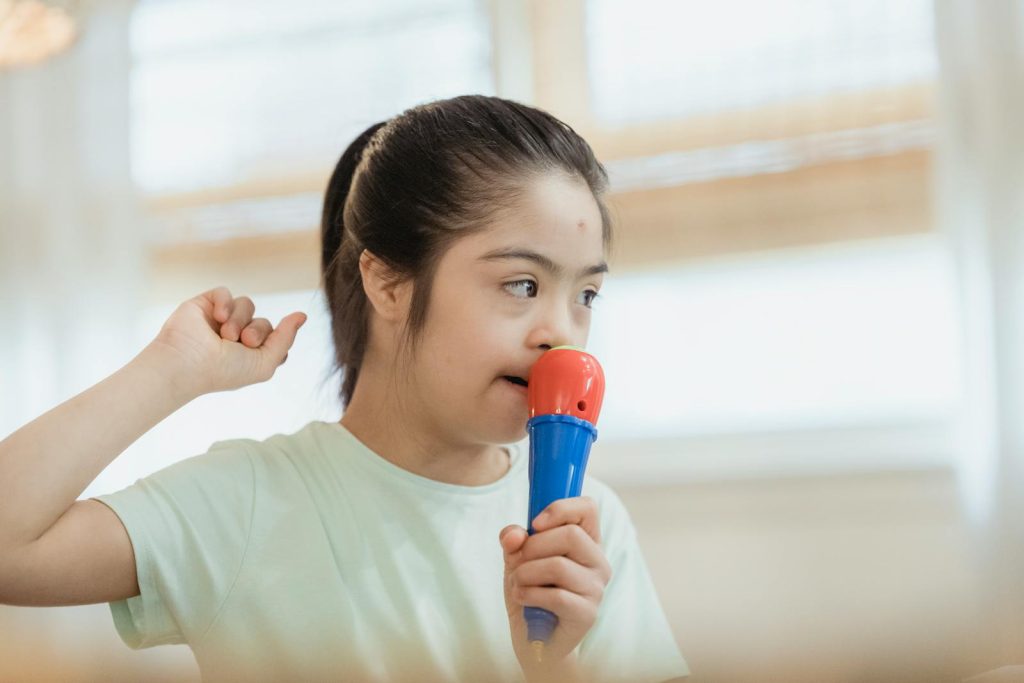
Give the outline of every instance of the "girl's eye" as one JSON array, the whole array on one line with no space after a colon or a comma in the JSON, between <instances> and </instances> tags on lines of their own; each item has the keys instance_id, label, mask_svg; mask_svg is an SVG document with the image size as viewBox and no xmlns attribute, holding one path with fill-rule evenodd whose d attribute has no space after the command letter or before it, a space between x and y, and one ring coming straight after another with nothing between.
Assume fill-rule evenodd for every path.
<instances>
[{"instance_id":1,"label":"girl's eye","mask_svg":"<svg viewBox=\"0 0 1024 683\"><path fill-rule=\"evenodd\" d=\"M504 289L517 298L533 298L537 296L538 290L538 285L534 280L525 279L507 283L503 285ZM581 299L580 303L586 307L591 308L595 300L600 296L596 290L587 289L581 292Z\"/></svg>"},{"instance_id":2,"label":"girl's eye","mask_svg":"<svg viewBox=\"0 0 1024 683\"><path fill-rule=\"evenodd\" d=\"M519 294L525 294L525 298L531 298L537 296L537 283L532 280L526 279L507 283L503 287L513 295L522 298Z\"/></svg>"},{"instance_id":3,"label":"girl's eye","mask_svg":"<svg viewBox=\"0 0 1024 683\"><path fill-rule=\"evenodd\" d=\"M591 308L595 300L600 296L596 290L588 290L590 289L582 291L581 296L584 298L583 305L589 308Z\"/></svg>"}]
</instances>

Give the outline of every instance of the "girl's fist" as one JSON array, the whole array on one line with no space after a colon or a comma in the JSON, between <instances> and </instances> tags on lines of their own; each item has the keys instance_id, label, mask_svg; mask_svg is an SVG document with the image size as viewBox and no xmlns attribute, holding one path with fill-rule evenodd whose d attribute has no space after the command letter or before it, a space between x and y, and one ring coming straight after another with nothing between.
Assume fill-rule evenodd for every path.
<instances>
[{"instance_id":1,"label":"girl's fist","mask_svg":"<svg viewBox=\"0 0 1024 683\"><path fill-rule=\"evenodd\" d=\"M270 379L278 367L285 361L299 329L308 317L302 312L292 313L282 319L275 329L266 318L254 318L255 306L249 297L233 297L227 287L217 287L182 303L167 320L150 346L155 351L165 354L175 362L176 383L181 390L194 397L202 394L235 389Z\"/></svg>"},{"instance_id":2,"label":"girl's fist","mask_svg":"<svg viewBox=\"0 0 1024 683\"><path fill-rule=\"evenodd\" d=\"M541 607L557 614L559 622L543 654L548 667L572 666L572 652L596 622L599 607L612 572L601 546L598 507L592 498L584 496L556 500L533 520L534 535L530 536L520 525L504 527L499 537L505 560L505 598L514 650L529 681L532 674L541 674L546 667L537 665L529 643L523 612L523 606Z\"/></svg>"}]
</instances>

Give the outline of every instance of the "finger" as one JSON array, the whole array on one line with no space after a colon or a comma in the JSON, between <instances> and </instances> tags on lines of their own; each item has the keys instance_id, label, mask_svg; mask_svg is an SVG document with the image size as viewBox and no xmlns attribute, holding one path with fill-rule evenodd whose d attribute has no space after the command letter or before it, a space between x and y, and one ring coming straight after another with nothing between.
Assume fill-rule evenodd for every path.
<instances>
[{"instance_id":1,"label":"finger","mask_svg":"<svg viewBox=\"0 0 1024 683\"><path fill-rule=\"evenodd\" d=\"M527 539L522 550L521 562L525 562L546 557L564 556L586 567L600 571L605 578L610 578L611 570L601 546L596 542L578 525L570 524L535 533Z\"/></svg>"},{"instance_id":2,"label":"finger","mask_svg":"<svg viewBox=\"0 0 1024 683\"><path fill-rule=\"evenodd\" d=\"M241 331L252 321L252 317L255 310L255 305L249 297L243 296L234 299L231 313L228 319L221 328L221 336L225 339L231 341L239 341Z\"/></svg>"},{"instance_id":3,"label":"finger","mask_svg":"<svg viewBox=\"0 0 1024 683\"><path fill-rule=\"evenodd\" d=\"M212 316L215 321L219 323L223 323L229 318L232 308L232 303L233 299L228 287L220 286L206 292L202 296L212 303Z\"/></svg>"},{"instance_id":4,"label":"finger","mask_svg":"<svg viewBox=\"0 0 1024 683\"><path fill-rule=\"evenodd\" d=\"M525 529L518 525L508 525L499 533L499 541L503 550L506 564L513 560L513 556L520 550L528 535Z\"/></svg>"},{"instance_id":5,"label":"finger","mask_svg":"<svg viewBox=\"0 0 1024 683\"><path fill-rule=\"evenodd\" d=\"M240 337L240 341L247 346L253 348L258 348L269 335L273 329L270 321L264 318L254 318L242 331Z\"/></svg>"},{"instance_id":6,"label":"finger","mask_svg":"<svg viewBox=\"0 0 1024 683\"><path fill-rule=\"evenodd\" d=\"M307 320L307 314L300 312L295 312L284 317L279 323L276 329L272 330L260 348L265 360L267 367L273 369L283 363L296 337L298 330Z\"/></svg>"},{"instance_id":7,"label":"finger","mask_svg":"<svg viewBox=\"0 0 1024 683\"><path fill-rule=\"evenodd\" d=\"M563 556L556 556L523 562L512 574L513 585L517 587L539 586L563 588L576 594L600 601L603 596L606 580L595 570L587 568Z\"/></svg>"},{"instance_id":8,"label":"finger","mask_svg":"<svg viewBox=\"0 0 1024 683\"><path fill-rule=\"evenodd\" d=\"M557 615L562 622L570 619L574 622L592 623L596 621L598 606L590 599L558 587L545 587L529 586L516 588L513 593L514 598L524 605L543 608Z\"/></svg>"},{"instance_id":9,"label":"finger","mask_svg":"<svg viewBox=\"0 0 1024 683\"><path fill-rule=\"evenodd\" d=\"M567 524L576 524L583 528L598 544L601 540L599 520L599 509L595 500L588 496L578 496L556 500L545 508L533 521L532 526L535 531L541 531Z\"/></svg>"}]
</instances>

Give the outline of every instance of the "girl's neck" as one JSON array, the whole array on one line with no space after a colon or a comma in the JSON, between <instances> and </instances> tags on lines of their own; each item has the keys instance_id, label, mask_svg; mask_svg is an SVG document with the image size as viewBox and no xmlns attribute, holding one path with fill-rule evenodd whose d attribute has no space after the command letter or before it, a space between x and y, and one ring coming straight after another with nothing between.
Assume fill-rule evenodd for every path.
<instances>
[{"instance_id":1,"label":"girl's neck","mask_svg":"<svg viewBox=\"0 0 1024 683\"><path fill-rule=\"evenodd\" d=\"M413 406L394 400L401 392L388 391L392 378L375 371L373 367L365 365L360 370L359 380L352 397L339 423L378 456L410 472L426 478L444 483L467 486L481 486L495 482L507 473L511 466L509 452L495 444L471 444L459 441L441 430Z\"/></svg>"}]
</instances>

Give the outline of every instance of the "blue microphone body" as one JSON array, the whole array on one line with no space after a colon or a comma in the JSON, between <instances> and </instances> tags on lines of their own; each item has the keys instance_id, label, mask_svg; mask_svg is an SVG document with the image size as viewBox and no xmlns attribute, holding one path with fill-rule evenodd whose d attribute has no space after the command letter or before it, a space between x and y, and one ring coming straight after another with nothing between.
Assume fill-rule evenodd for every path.
<instances>
[{"instance_id":1,"label":"blue microphone body","mask_svg":"<svg viewBox=\"0 0 1024 683\"><path fill-rule=\"evenodd\" d=\"M532 520L552 503L558 499L581 496L584 475L591 447L597 437L597 428L588 421L568 414L546 414L533 417L527 423L529 438L529 478L530 482L528 534L534 534ZM558 622L557 616L546 609L526 606L524 612L529 642L548 642Z\"/></svg>"}]
</instances>

